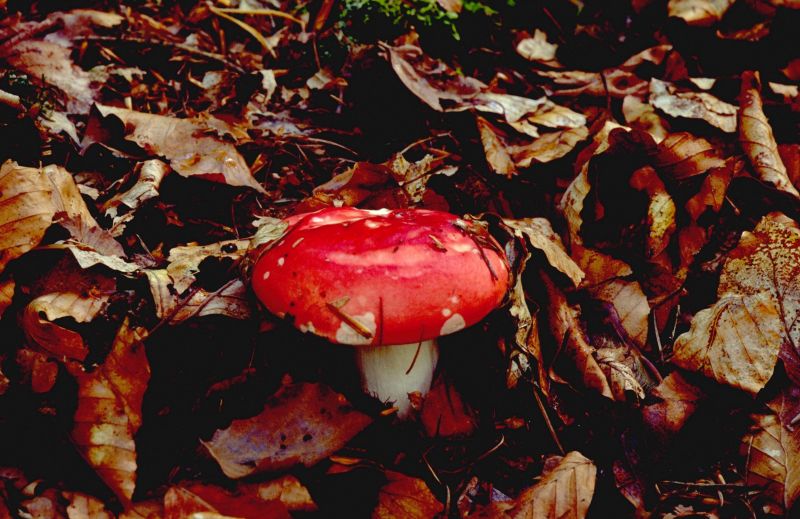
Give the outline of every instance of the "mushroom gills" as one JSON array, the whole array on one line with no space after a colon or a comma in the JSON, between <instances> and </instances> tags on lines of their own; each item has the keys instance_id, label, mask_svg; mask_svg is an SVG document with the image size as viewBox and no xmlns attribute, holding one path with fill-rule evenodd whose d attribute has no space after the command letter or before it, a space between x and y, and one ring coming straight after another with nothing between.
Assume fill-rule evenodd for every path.
<instances>
[{"instance_id":1,"label":"mushroom gills","mask_svg":"<svg viewBox=\"0 0 800 519\"><path fill-rule=\"evenodd\" d=\"M405 418L410 410L409 393L420 392L424 397L430 389L434 372L438 359L438 348L435 338L413 343L395 345L363 346L356 348L356 354L362 377L363 390L384 402L391 402L398 410L398 417Z\"/></svg>"}]
</instances>

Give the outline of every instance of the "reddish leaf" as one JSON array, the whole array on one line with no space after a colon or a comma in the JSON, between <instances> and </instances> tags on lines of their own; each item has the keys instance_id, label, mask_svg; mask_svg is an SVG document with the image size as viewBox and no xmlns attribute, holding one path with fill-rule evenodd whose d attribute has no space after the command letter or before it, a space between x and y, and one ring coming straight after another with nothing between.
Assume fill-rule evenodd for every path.
<instances>
[{"instance_id":1,"label":"reddish leaf","mask_svg":"<svg viewBox=\"0 0 800 519\"><path fill-rule=\"evenodd\" d=\"M390 471L386 473L388 483L379 491L378 504L372 514L372 519L431 519L443 511L444 507L434 496L424 481L395 472Z\"/></svg>"}]
</instances>

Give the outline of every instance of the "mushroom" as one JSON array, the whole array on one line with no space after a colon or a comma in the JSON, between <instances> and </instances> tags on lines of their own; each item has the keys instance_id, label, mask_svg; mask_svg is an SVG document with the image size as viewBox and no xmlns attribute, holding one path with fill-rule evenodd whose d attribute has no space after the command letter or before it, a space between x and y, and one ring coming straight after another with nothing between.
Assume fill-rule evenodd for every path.
<instances>
[{"instance_id":1,"label":"mushroom","mask_svg":"<svg viewBox=\"0 0 800 519\"><path fill-rule=\"evenodd\" d=\"M355 346L364 390L383 401L393 401L400 417L405 417L410 407L409 394L417 391L424 395L429 391L438 356L437 338L476 324L503 301L509 285L509 266L500 246L488 233L449 213L422 209L371 210L343 207L326 209L289 217L286 233L263 250L254 267L252 281L255 293L268 310L279 317L290 319L298 330L313 333L335 343Z\"/></svg>"}]
</instances>

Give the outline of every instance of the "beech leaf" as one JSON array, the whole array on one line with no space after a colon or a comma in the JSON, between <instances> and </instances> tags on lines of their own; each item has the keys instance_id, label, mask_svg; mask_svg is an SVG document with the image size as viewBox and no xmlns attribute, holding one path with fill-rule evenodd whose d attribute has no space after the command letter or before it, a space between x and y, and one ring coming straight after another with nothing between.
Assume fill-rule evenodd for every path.
<instances>
[{"instance_id":1,"label":"beech leaf","mask_svg":"<svg viewBox=\"0 0 800 519\"><path fill-rule=\"evenodd\" d=\"M435 517L443 511L444 507L434 496L423 480L411 477L392 471L387 471L386 477L388 481L379 491L378 504L372 514L372 519L427 519Z\"/></svg>"},{"instance_id":2,"label":"beech leaf","mask_svg":"<svg viewBox=\"0 0 800 519\"><path fill-rule=\"evenodd\" d=\"M786 167L783 163L770 125L764 114L760 92L760 79L758 73L747 71L742 74L742 81L740 98L741 108L739 115L739 135L741 144L750 161L760 178L781 190L794 196L800 198L800 193L793 185L788 175Z\"/></svg>"},{"instance_id":3,"label":"beech leaf","mask_svg":"<svg viewBox=\"0 0 800 519\"><path fill-rule=\"evenodd\" d=\"M228 477L236 479L255 473L280 470L299 464L311 466L324 459L343 447L348 441L372 421L369 417L351 407L344 397L321 384L301 383L284 387L267 401L265 408L261 413L248 419L234 420L227 429L217 430L210 441L203 444Z\"/></svg>"},{"instance_id":4,"label":"beech leaf","mask_svg":"<svg viewBox=\"0 0 800 519\"><path fill-rule=\"evenodd\" d=\"M669 17L677 17L682 19L692 26L709 26L721 20L724 14L733 3L733 0L669 0L667 8Z\"/></svg>"},{"instance_id":5,"label":"beech leaf","mask_svg":"<svg viewBox=\"0 0 800 519\"><path fill-rule=\"evenodd\" d=\"M737 123L737 107L723 101L706 92L682 92L670 83L654 78L650 80L650 104L667 114L674 117L682 117L703 120L725 132L732 133L736 131Z\"/></svg>"}]
</instances>

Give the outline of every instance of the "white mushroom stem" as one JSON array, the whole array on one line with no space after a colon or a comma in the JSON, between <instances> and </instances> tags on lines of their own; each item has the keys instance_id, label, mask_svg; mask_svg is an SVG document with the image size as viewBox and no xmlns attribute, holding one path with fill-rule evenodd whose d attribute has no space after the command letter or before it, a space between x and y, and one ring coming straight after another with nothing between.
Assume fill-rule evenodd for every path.
<instances>
[{"instance_id":1,"label":"white mushroom stem","mask_svg":"<svg viewBox=\"0 0 800 519\"><path fill-rule=\"evenodd\" d=\"M438 347L435 339L414 343L395 345L369 346L356 347L356 355L362 378L362 388L367 392L384 402L391 402L398 410L398 417L405 418L410 409L409 393L418 392L425 396L430 388L438 357Z\"/></svg>"}]
</instances>

